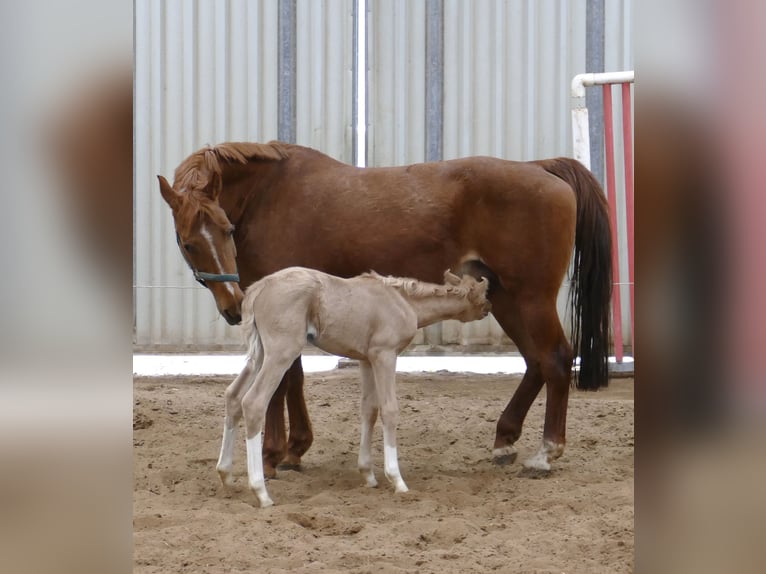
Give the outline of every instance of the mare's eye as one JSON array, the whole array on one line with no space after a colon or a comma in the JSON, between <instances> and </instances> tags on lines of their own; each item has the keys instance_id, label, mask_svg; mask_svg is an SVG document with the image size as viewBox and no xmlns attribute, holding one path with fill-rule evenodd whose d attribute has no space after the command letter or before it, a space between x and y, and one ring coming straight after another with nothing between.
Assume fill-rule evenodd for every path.
<instances>
[{"instance_id":1,"label":"mare's eye","mask_svg":"<svg viewBox=\"0 0 766 574\"><path fill-rule=\"evenodd\" d=\"M183 245L184 249L188 252L192 252L193 250L193 245L192 245L188 243L184 243Z\"/></svg>"},{"instance_id":2,"label":"mare's eye","mask_svg":"<svg viewBox=\"0 0 766 574\"><path fill-rule=\"evenodd\" d=\"M228 229L226 233L228 237L233 237L235 231L235 227L233 225L232 227Z\"/></svg>"}]
</instances>

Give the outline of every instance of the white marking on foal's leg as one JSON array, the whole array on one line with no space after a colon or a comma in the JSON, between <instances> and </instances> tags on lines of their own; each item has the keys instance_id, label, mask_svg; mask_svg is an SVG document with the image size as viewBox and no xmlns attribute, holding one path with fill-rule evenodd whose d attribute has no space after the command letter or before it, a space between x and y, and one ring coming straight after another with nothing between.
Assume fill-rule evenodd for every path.
<instances>
[{"instance_id":1,"label":"white marking on foal's leg","mask_svg":"<svg viewBox=\"0 0 766 574\"><path fill-rule=\"evenodd\" d=\"M203 225L200 230L201 235L206 239L210 247L211 252L215 261L216 267L215 273L224 274L224 271L214 244L213 239L211 234L205 225ZM223 282L224 285L233 297L235 295L234 290L230 282Z\"/></svg>"},{"instance_id":2,"label":"white marking on foal's leg","mask_svg":"<svg viewBox=\"0 0 766 574\"><path fill-rule=\"evenodd\" d=\"M233 483L232 471L233 457L237 432L237 426L228 427L225 420L221 449L217 466L217 470L222 482L226 486L231 486Z\"/></svg>"},{"instance_id":3,"label":"white marking on foal's leg","mask_svg":"<svg viewBox=\"0 0 766 574\"><path fill-rule=\"evenodd\" d=\"M527 460L523 463L524 467L530 469L544 471L550 471L551 469L550 462L561 456L565 446L562 444L547 440L543 440L541 447L535 455Z\"/></svg>"},{"instance_id":4,"label":"white marking on foal's leg","mask_svg":"<svg viewBox=\"0 0 766 574\"><path fill-rule=\"evenodd\" d=\"M262 457L262 432L258 432L254 437L246 439L248 475L249 485L254 492L259 500L261 507L268 507L274 505L266 490Z\"/></svg>"},{"instance_id":5,"label":"white marking on foal's leg","mask_svg":"<svg viewBox=\"0 0 766 574\"><path fill-rule=\"evenodd\" d=\"M395 492L400 493L406 492L409 490L401 476L398 463L397 447L385 444L384 445L384 456L385 474L388 479L395 488Z\"/></svg>"}]
</instances>

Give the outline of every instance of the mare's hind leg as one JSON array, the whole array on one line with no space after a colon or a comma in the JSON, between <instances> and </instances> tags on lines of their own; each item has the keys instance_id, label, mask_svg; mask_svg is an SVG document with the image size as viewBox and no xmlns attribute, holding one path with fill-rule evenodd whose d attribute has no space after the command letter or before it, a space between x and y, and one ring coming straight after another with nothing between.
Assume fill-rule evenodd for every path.
<instances>
[{"instance_id":1,"label":"mare's hind leg","mask_svg":"<svg viewBox=\"0 0 766 574\"><path fill-rule=\"evenodd\" d=\"M313 443L313 432L304 397L304 374L302 368L301 358L299 356L294 362L286 374L287 382L287 391L286 396L289 421L289 438L287 444L287 453L284 464L287 468L300 469L301 458Z\"/></svg>"},{"instance_id":2,"label":"mare's hind leg","mask_svg":"<svg viewBox=\"0 0 766 574\"><path fill-rule=\"evenodd\" d=\"M503 328L516 343L527 364L527 370L519 386L498 421L494 452L496 459L515 456L514 444L521 434L522 425L528 411L545 382L547 386L547 394L542 447L535 456L525 462L526 467L549 471L551 461L559 457L563 452L565 441L566 419L572 363L572 350L563 332L553 298L548 301L536 297L516 298L505 292L500 292L492 299L493 313Z\"/></svg>"},{"instance_id":3,"label":"mare's hind leg","mask_svg":"<svg viewBox=\"0 0 766 574\"><path fill-rule=\"evenodd\" d=\"M248 476L249 485L259 500L261 507L271 506L273 503L266 490L263 460L262 441L263 429L268 405L284 374L300 351L300 346L296 349L283 349L270 355L266 350L262 367L257 374L254 382L250 389L246 392L242 400L242 407L245 420Z\"/></svg>"},{"instance_id":4,"label":"mare's hind leg","mask_svg":"<svg viewBox=\"0 0 766 574\"><path fill-rule=\"evenodd\" d=\"M372 367L367 361L360 361L361 381L361 406L360 411L361 425L360 446L358 458L358 468L368 487L377 487L377 482L374 473L371 458L371 444L372 434L378 414L378 399Z\"/></svg>"},{"instance_id":5,"label":"mare's hind leg","mask_svg":"<svg viewBox=\"0 0 766 574\"><path fill-rule=\"evenodd\" d=\"M525 359L527 368L520 384L502 413L497 424L493 455L496 464L506 464L514 462L517 456L515 444L521 434L523 423L528 411L542 387L544 382L540 366L532 357L533 344L523 327L521 313L514 297L505 291L498 291L491 296L492 313L503 329L514 342Z\"/></svg>"},{"instance_id":6,"label":"mare's hind leg","mask_svg":"<svg viewBox=\"0 0 766 574\"><path fill-rule=\"evenodd\" d=\"M276 468L284 459L286 468L298 469L302 455L306 452L313 442L313 434L303 392L304 378L300 357L298 357L284 376L270 402L267 410L263 446L263 463L266 476L272 479L276 474ZM284 413L286 399L290 425L289 441L286 441L286 435Z\"/></svg>"}]
</instances>

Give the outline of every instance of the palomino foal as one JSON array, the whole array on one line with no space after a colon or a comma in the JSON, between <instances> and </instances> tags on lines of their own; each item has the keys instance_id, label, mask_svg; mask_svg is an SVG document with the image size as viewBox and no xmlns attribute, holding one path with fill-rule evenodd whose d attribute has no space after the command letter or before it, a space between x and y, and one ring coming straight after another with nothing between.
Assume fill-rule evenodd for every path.
<instances>
[{"instance_id":1,"label":"palomino foal","mask_svg":"<svg viewBox=\"0 0 766 574\"><path fill-rule=\"evenodd\" d=\"M485 295L489 284L485 278L478 282L471 276L460 278L446 270L445 285L440 285L367 273L347 280L306 268L290 267L261 279L247 289L242 305L244 335L249 344L246 366L225 392L226 406L223 437L217 469L224 484L230 486L234 447L239 419L245 417L248 480L262 507L274 504L266 491L262 455L262 435L267 407L285 372L300 354L307 340L321 349L333 354L359 360L361 373L361 435L358 467L368 487L377 486L371 462L371 434L379 411L383 427L385 475L398 493L407 491L398 466L396 439L398 408L395 386L395 369L397 357L412 341L417 329L445 319L455 319L466 322L484 318L491 309Z\"/></svg>"}]
</instances>

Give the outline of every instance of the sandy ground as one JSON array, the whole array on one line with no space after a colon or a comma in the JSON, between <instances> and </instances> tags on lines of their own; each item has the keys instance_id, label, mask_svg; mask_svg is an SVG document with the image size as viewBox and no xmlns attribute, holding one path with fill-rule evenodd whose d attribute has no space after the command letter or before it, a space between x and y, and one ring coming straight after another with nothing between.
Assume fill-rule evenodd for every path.
<instances>
[{"instance_id":1,"label":"sandy ground","mask_svg":"<svg viewBox=\"0 0 766 574\"><path fill-rule=\"evenodd\" d=\"M315 433L314 445L304 457L302 471L282 470L267 486L276 506L262 510L247 488L244 442L237 449L234 471L237 484L229 492L220 484L215 468L221 438L224 390L231 378L189 377L135 378L134 389L134 573L343 572L633 572L634 411L632 379L614 379L607 390L596 393L573 392L570 401L567 449L550 474L542 477L523 470L519 462L501 468L490 461L496 420L521 378L496 375L440 373L398 375L400 468L411 492L396 496L382 474L382 433L378 422L372 452L380 486L365 489L355 467L359 434L357 367L307 375L306 395ZM530 410L519 446L520 459L534 454L541 439L544 391Z\"/></svg>"}]
</instances>

